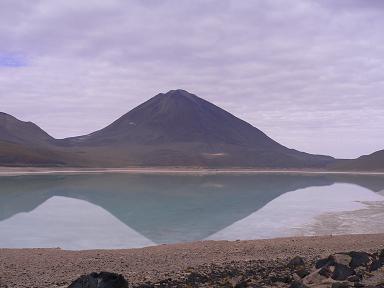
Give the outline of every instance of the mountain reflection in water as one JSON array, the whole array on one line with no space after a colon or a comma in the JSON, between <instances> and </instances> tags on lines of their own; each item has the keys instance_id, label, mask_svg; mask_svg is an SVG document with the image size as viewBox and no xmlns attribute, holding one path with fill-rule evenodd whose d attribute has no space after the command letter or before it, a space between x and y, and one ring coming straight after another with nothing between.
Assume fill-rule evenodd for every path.
<instances>
[{"instance_id":1,"label":"mountain reflection in water","mask_svg":"<svg viewBox=\"0 0 384 288\"><path fill-rule=\"evenodd\" d=\"M40 205L53 197L57 203L62 197L86 201L105 210L107 214L111 214L146 240L142 243L169 243L202 240L224 229L254 213L276 198L288 192L311 187L330 186L336 183L348 183L360 186L365 191L372 190L378 198L384 189L384 176L364 176L312 174L252 174L242 175L228 174L196 175L132 174L81 174L79 175L44 175L0 177L0 233L7 243L12 242L12 231L4 231L1 224L9 221L20 213L38 210ZM92 208L80 208L62 200L67 209L61 217L70 217L78 212L73 209L89 209L89 214L94 213ZM90 216L88 222L89 227L100 225L98 218ZM111 239L122 236L105 229ZM76 226L71 231L72 237L81 237L81 233L76 234ZM49 235L50 227L46 224L45 235ZM110 248L116 248L112 240ZM103 230L97 229L98 236ZM118 248L123 245L120 240ZM128 243L126 247L135 246ZM29 219L27 214L23 219ZM69 231L72 227L66 227Z\"/></svg>"}]
</instances>

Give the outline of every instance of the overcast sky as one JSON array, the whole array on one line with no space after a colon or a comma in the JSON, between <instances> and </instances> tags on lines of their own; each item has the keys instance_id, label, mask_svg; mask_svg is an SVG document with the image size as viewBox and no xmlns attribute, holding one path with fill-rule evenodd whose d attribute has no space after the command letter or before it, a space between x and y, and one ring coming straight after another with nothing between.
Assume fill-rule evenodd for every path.
<instances>
[{"instance_id":1,"label":"overcast sky","mask_svg":"<svg viewBox=\"0 0 384 288\"><path fill-rule=\"evenodd\" d=\"M289 147L313 153L321 153L339 157L354 157L384 148L384 0L321 0L315 1L257 0L194 0L80 1L76 0L48 1L36 1L0 0L0 110L26 121L33 121L53 136L59 138L89 133L105 126L137 105L158 93L178 88L185 89L227 110L257 127L279 142Z\"/></svg>"}]
</instances>

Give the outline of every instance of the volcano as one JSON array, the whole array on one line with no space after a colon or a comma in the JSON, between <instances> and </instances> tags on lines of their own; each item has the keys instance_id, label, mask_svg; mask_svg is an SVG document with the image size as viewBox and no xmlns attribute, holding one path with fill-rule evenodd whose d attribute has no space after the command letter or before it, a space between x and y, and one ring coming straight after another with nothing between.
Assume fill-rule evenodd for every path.
<instances>
[{"instance_id":1,"label":"volcano","mask_svg":"<svg viewBox=\"0 0 384 288\"><path fill-rule=\"evenodd\" d=\"M127 113L108 126L91 134L63 139L54 139L35 124L21 121L7 114L0 114L0 165L51 165L97 167L142 167L155 166L216 167L301 168L323 168L336 161L333 157L310 154L287 148L272 139L255 127L213 104L184 90L172 90L166 93L160 93Z\"/></svg>"},{"instance_id":2,"label":"volcano","mask_svg":"<svg viewBox=\"0 0 384 288\"><path fill-rule=\"evenodd\" d=\"M98 158L101 163L117 166L177 166L258 167L321 167L333 161L333 157L308 154L284 147L269 137L257 128L209 102L184 90L173 90L157 95L132 110L105 128L88 135L70 138L63 140L62 145L73 148L78 147L91 158Z\"/></svg>"}]
</instances>

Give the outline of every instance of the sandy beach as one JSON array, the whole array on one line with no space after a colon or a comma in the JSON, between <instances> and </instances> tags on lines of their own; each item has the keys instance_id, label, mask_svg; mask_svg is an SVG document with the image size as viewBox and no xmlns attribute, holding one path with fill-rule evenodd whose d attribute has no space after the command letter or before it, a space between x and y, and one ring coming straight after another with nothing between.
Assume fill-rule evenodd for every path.
<instances>
[{"instance_id":1,"label":"sandy beach","mask_svg":"<svg viewBox=\"0 0 384 288\"><path fill-rule=\"evenodd\" d=\"M120 273L135 287L153 287L151 286L139 286L144 283L157 283L165 279L181 279L193 271L205 271L212 268L217 269L232 269L240 270L244 268L263 271L273 270L285 265L295 256L301 256L311 264L318 259L333 253L347 251L359 251L374 252L384 248L384 234L373 234L371 235L355 235L285 238L265 240L239 241L208 241L168 245L162 245L138 249L112 250L69 251L58 249L0 249L0 287L37 287L41 288L66 287L80 275L92 272L107 271ZM169 287L161 285L157 287Z\"/></svg>"}]
</instances>

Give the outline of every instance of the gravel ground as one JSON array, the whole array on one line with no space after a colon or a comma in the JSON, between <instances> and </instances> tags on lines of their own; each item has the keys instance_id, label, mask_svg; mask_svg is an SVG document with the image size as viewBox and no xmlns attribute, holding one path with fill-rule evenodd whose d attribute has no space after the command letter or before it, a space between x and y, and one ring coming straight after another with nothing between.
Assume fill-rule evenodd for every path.
<instances>
[{"instance_id":1,"label":"gravel ground","mask_svg":"<svg viewBox=\"0 0 384 288\"><path fill-rule=\"evenodd\" d=\"M370 235L352 235L286 238L263 240L241 241L207 241L179 244L154 246L138 249L110 250L69 251L58 249L0 249L0 287L12 288L17 287L36 287L40 288L51 287L65 287L82 274L87 274L91 272L108 271L121 274L134 285L147 282L156 282L166 279L177 279L189 271L204 269L209 266L226 267L232 266L240 269L254 265L269 267L283 263L288 263L295 255L301 256L310 263L320 258L325 257L333 253L345 251L359 251L374 252L384 248L384 234L372 234Z\"/></svg>"}]
</instances>

